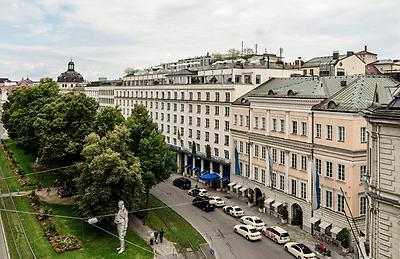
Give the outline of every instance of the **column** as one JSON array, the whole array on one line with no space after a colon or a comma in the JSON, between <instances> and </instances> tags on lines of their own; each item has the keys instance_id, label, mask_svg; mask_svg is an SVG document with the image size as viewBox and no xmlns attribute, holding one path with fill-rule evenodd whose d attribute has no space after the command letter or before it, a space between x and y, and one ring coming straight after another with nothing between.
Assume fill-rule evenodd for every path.
<instances>
[{"instance_id":1,"label":"column","mask_svg":"<svg viewBox=\"0 0 400 259\"><path fill-rule=\"evenodd\" d=\"M177 169L176 173L180 174L183 173L183 168L181 166L181 153L176 153L177 159L177 167L176 171Z\"/></svg>"},{"instance_id":2,"label":"column","mask_svg":"<svg viewBox=\"0 0 400 259\"><path fill-rule=\"evenodd\" d=\"M271 131L270 127L271 129L270 124L271 124L270 117L270 110L267 110L266 125L266 135L270 135L270 129Z\"/></svg>"},{"instance_id":3,"label":"column","mask_svg":"<svg viewBox=\"0 0 400 259\"><path fill-rule=\"evenodd\" d=\"M285 151L285 163L286 161L285 166L285 193L290 193L289 190L289 165L291 161L290 162L290 158L289 151Z\"/></svg>"},{"instance_id":4,"label":"column","mask_svg":"<svg viewBox=\"0 0 400 259\"><path fill-rule=\"evenodd\" d=\"M312 193L315 191L313 189L315 185L312 180L313 178L313 169L314 163L311 158L311 156L307 156L307 162L309 166L308 169L308 188L307 193L308 191L307 198L308 196L307 200L308 202L312 202L312 198L314 198L310 195L316 195ZM321 203L322 205L322 200ZM322 190L321 191L322 193Z\"/></svg>"},{"instance_id":5,"label":"column","mask_svg":"<svg viewBox=\"0 0 400 259\"><path fill-rule=\"evenodd\" d=\"M213 163L214 162L210 161L210 167L211 168L205 169L211 173L213 170Z\"/></svg>"},{"instance_id":6,"label":"column","mask_svg":"<svg viewBox=\"0 0 400 259\"><path fill-rule=\"evenodd\" d=\"M310 112L308 115L308 124L307 122L308 126L307 131L308 139L308 143L312 143L312 138L313 138L312 134L313 128L314 126L312 120L312 116Z\"/></svg>"},{"instance_id":7,"label":"column","mask_svg":"<svg viewBox=\"0 0 400 259\"><path fill-rule=\"evenodd\" d=\"M186 154L184 154L184 166L186 167L186 166L188 163L188 158ZM184 167L183 173L185 176L187 172L186 168L185 169Z\"/></svg>"},{"instance_id":8,"label":"column","mask_svg":"<svg viewBox=\"0 0 400 259\"><path fill-rule=\"evenodd\" d=\"M219 165L220 173L219 175L222 177L223 177L223 165L221 164Z\"/></svg>"},{"instance_id":9,"label":"column","mask_svg":"<svg viewBox=\"0 0 400 259\"><path fill-rule=\"evenodd\" d=\"M201 159L201 167L200 171L201 173L204 169L204 159Z\"/></svg>"},{"instance_id":10,"label":"column","mask_svg":"<svg viewBox=\"0 0 400 259\"><path fill-rule=\"evenodd\" d=\"M290 130L290 121L289 112L286 112L285 119L286 128L285 131L285 139L288 139L289 138Z\"/></svg>"}]
</instances>

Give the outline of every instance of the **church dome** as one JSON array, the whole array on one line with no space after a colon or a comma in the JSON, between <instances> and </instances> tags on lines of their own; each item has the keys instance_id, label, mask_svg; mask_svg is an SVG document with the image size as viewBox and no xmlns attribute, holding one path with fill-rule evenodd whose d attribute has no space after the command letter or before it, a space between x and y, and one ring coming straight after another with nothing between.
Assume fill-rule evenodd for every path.
<instances>
[{"instance_id":1,"label":"church dome","mask_svg":"<svg viewBox=\"0 0 400 259\"><path fill-rule=\"evenodd\" d=\"M74 66L74 62L71 60L68 64L68 70L62 73L61 74L57 79L57 82L69 82L80 83L84 82L84 79L81 74L75 71Z\"/></svg>"}]
</instances>

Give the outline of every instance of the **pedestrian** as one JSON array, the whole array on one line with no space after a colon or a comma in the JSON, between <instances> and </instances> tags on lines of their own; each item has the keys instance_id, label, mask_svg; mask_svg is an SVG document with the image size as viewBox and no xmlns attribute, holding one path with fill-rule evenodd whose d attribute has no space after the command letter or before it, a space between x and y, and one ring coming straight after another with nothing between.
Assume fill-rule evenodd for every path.
<instances>
[{"instance_id":1,"label":"pedestrian","mask_svg":"<svg viewBox=\"0 0 400 259\"><path fill-rule=\"evenodd\" d=\"M155 241L156 245L158 243L157 238L158 240L158 234L159 234L156 230L154 233Z\"/></svg>"},{"instance_id":2,"label":"pedestrian","mask_svg":"<svg viewBox=\"0 0 400 259\"><path fill-rule=\"evenodd\" d=\"M154 232L151 232L150 237L150 245L153 245L154 241Z\"/></svg>"},{"instance_id":3,"label":"pedestrian","mask_svg":"<svg viewBox=\"0 0 400 259\"><path fill-rule=\"evenodd\" d=\"M49 186L47 190L47 195L50 195L51 190Z\"/></svg>"},{"instance_id":4,"label":"pedestrian","mask_svg":"<svg viewBox=\"0 0 400 259\"><path fill-rule=\"evenodd\" d=\"M164 232L162 228L161 229L159 233L160 241L161 244L163 241Z\"/></svg>"}]
</instances>

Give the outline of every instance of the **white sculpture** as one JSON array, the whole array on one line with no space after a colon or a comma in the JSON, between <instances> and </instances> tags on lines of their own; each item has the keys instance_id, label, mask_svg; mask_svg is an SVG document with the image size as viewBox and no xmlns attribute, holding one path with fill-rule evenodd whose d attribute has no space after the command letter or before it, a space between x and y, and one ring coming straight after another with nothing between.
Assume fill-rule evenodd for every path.
<instances>
[{"instance_id":1,"label":"white sculpture","mask_svg":"<svg viewBox=\"0 0 400 259\"><path fill-rule=\"evenodd\" d=\"M115 217L114 221L117 225L117 229L119 237L120 242L120 246L117 250L119 255L125 251L125 241L124 239L128 225L128 213L125 207L124 208L124 203L121 199L118 203L119 210Z\"/></svg>"}]
</instances>

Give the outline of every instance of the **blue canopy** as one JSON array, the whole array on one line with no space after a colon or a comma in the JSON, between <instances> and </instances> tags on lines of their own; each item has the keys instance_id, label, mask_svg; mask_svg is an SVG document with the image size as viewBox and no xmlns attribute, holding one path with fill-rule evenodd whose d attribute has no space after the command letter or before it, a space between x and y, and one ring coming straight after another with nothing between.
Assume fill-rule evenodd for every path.
<instances>
[{"instance_id":1,"label":"blue canopy","mask_svg":"<svg viewBox=\"0 0 400 259\"><path fill-rule=\"evenodd\" d=\"M210 173L206 170L202 170L204 171L201 171L201 175L207 174Z\"/></svg>"},{"instance_id":2,"label":"blue canopy","mask_svg":"<svg viewBox=\"0 0 400 259\"><path fill-rule=\"evenodd\" d=\"M194 171L198 171L196 170L200 171L200 168L199 167L195 167L193 170Z\"/></svg>"},{"instance_id":3,"label":"blue canopy","mask_svg":"<svg viewBox=\"0 0 400 259\"><path fill-rule=\"evenodd\" d=\"M220 181L223 182L229 179L227 176L225 176L221 178Z\"/></svg>"},{"instance_id":4,"label":"blue canopy","mask_svg":"<svg viewBox=\"0 0 400 259\"><path fill-rule=\"evenodd\" d=\"M199 179L206 181L212 181L217 180L220 176L216 173L208 173L210 174L205 174L200 176Z\"/></svg>"},{"instance_id":5,"label":"blue canopy","mask_svg":"<svg viewBox=\"0 0 400 259\"><path fill-rule=\"evenodd\" d=\"M191 168L193 166L190 164L188 164L184 167L187 168Z\"/></svg>"}]
</instances>

